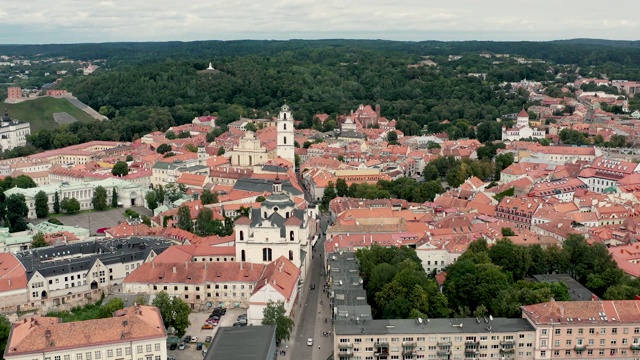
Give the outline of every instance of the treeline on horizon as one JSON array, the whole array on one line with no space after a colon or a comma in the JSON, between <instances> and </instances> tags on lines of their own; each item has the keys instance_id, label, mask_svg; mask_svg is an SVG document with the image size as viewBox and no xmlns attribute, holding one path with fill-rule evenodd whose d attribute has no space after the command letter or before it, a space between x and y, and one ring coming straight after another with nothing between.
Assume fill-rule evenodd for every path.
<instances>
[{"instance_id":1,"label":"treeline on horizon","mask_svg":"<svg viewBox=\"0 0 640 360\"><path fill-rule=\"evenodd\" d=\"M417 42L403 41L331 39L323 40L245 40L223 41L216 40L181 42L177 41L161 42L120 42L69 44L15 45L0 45L0 53L4 55L20 55L30 57L69 57L80 60L104 59L115 61L183 59L213 58L231 56L242 56L256 54L266 55L311 48L326 47L344 47L408 53L416 55L448 55L454 53L479 52L506 53L551 61L559 64L598 65L613 62L621 65L640 66L640 41L630 41L587 39L562 40L542 42L520 41L501 42L495 41L421 41Z\"/></svg>"}]
</instances>

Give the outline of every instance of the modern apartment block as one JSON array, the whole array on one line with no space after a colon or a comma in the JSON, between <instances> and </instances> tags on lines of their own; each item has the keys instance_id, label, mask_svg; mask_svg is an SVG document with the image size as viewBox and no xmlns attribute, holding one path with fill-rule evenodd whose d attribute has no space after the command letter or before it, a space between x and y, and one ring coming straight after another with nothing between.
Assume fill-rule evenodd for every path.
<instances>
[{"instance_id":1,"label":"modern apartment block","mask_svg":"<svg viewBox=\"0 0 640 360\"><path fill-rule=\"evenodd\" d=\"M525 319L489 318L464 318L462 319L416 319L394 320L346 321L335 323L334 340L334 358L341 360L358 359L362 360L417 359L490 359L515 360L534 359L535 328Z\"/></svg>"},{"instance_id":2,"label":"modern apartment block","mask_svg":"<svg viewBox=\"0 0 640 360\"><path fill-rule=\"evenodd\" d=\"M640 300L621 300L613 301L547 302L533 305L523 306L523 318L527 319L535 329L536 335L535 348L535 359L640 359Z\"/></svg>"},{"instance_id":3,"label":"modern apartment block","mask_svg":"<svg viewBox=\"0 0 640 360\"><path fill-rule=\"evenodd\" d=\"M62 323L61 318L47 317L34 317L13 323L3 358L9 360L93 360L126 359L149 360L163 360L167 358L166 339L167 335L160 312L157 308L146 306L136 306L117 311L112 318Z\"/></svg>"}]
</instances>

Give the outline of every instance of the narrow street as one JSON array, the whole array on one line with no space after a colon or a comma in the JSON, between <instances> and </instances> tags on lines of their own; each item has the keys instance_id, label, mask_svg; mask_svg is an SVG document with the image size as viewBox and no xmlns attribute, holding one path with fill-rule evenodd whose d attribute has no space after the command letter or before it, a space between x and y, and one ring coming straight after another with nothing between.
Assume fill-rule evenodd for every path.
<instances>
[{"instance_id":1,"label":"narrow street","mask_svg":"<svg viewBox=\"0 0 640 360\"><path fill-rule=\"evenodd\" d=\"M301 299L294 319L295 325L290 340L280 346L279 350L285 350L286 356L279 355L277 359L301 359L326 360L332 353L333 345L331 337L322 334L332 330L330 321L324 322L330 317L329 303L327 295L323 290L326 278L321 276L321 272L324 272L323 261L320 254L324 245L325 237L321 236L317 243L313 252L313 257L310 274L303 285ZM326 216L321 219L321 228L325 231L327 224ZM306 345L309 338L313 339L313 346ZM314 290L308 289L312 283L316 286Z\"/></svg>"}]
</instances>

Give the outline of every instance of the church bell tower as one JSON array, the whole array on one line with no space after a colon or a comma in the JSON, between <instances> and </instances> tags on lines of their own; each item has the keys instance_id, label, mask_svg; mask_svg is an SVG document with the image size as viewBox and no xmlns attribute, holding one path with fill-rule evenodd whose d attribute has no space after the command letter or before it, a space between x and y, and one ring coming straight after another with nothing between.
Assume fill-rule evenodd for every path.
<instances>
[{"instance_id":1,"label":"church bell tower","mask_svg":"<svg viewBox=\"0 0 640 360\"><path fill-rule=\"evenodd\" d=\"M284 104L280 111L277 123L277 155L286 160L291 162L293 167L295 168L294 132L294 123L291 111L288 105Z\"/></svg>"}]
</instances>

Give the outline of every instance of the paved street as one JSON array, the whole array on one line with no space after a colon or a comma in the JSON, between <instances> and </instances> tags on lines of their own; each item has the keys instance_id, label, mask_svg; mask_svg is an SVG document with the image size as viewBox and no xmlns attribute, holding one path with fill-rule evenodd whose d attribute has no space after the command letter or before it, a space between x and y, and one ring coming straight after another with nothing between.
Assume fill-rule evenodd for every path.
<instances>
[{"instance_id":1,"label":"paved street","mask_svg":"<svg viewBox=\"0 0 640 360\"><path fill-rule=\"evenodd\" d=\"M281 344L280 350L286 350L286 356L279 355L277 359L299 359L326 360L332 353L333 346L332 337L324 337L322 333L332 331L330 320L325 323L325 320L330 317L329 302L326 293L323 293L323 287L326 278L319 276L324 271L323 262L320 257L321 249L324 245L325 238L322 236L316 245L310 271L310 275L303 285L303 292L300 304L295 315L295 325L291 339L288 343ZM313 346L307 346L307 338L313 338ZM326 229L326 220L322 219L321 224L322 230ZM309 284L316 284L315 290L309 290Z\"/></svg>"},{"instance_id":2,"label":"paved street","mask_svg":"<svg viewBox=\"0 0 640 360\"><path fill-rule=\"evenodd\" d=\"M92 236L96 234L96 230L102 228L107 228L112 227L125 220L124 213L126 209L122 208L118 208L104 211L93 211L70 215L63 215L65 214L54 216L57 218L66 226L76 226L86 228L90 228ZM131 209L142 215L150 216L153 212L143 207L132 207ZM51 215L43 219L31 219L30 222L36 224L47 220Z\"/></svg>"}]
</instances>

